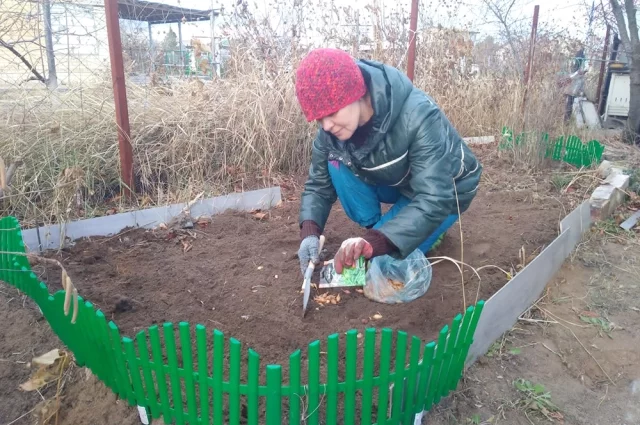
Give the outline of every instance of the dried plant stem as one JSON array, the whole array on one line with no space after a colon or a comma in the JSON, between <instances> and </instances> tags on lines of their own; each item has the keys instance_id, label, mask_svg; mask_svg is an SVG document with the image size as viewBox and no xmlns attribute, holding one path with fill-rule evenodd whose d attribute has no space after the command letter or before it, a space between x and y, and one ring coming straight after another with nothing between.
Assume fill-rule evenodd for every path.
<instances>
[{"instance_id":1,"label":"dried plant stem","mask_svg":"<svg viewBox=\"0 0 640 425\"><path fill-rule=\"evenodd\" d=\"M72 299L74 306L71 323L75 324L77 319L78 309L78 292L63 265L57 260L43 257L35 254L14 252L0 251L0 255L13 255L26 256L29 261L32 265L37 264L45 264L58 267L61 271L61 283L62 287L65 292L64 311L65 316L68 316Z\"/></svg>"},{"instance_id":2,"label":"dried plant stem","mask_svg":"<svg viewBox=\"0 0 640 425\"><path fill-rule=\"evenodd\" d=\"M7 425L12 425L14 424L23 418L30 414L34 411L36 410L35 406L34 408L24 414L12 421L6 424Z\"/></svg>"},{"instance_id":3,"label":"dried plant stem","mask_svg":"<svg viewBox=\"0 0 640 425\"><path fill-rule=\"evenodd\" d=\"M460 243L461 257L460 262L464 264L464 247L463 232L461 215L460 208L455 179L453 181L454 192L456 198L456 202L458 218L460 234ZM466 303L466 298L464 278L464 274L461 272L461 285L463 301L463 311L466 311L467 306ZM480 281L479 279L476 300L476 304L479 297L480 289Z\"/></svg>"},{"instance_id":4,"label":"dried plant stem","mask_svg":"<svg viewBox=\"0 0 640 425\"><path fill-rule=\"evenodd\" d=\"M612 385L616 386L615 382L611 378L598 361L593 355L586 347L581 341L572 329L568 326L560 322L556 322L561 326L569 331L584 350L594 361L604 374L611 383ZM583 327L584 326L577 325L559 318L548 311L542 308L538 307L543 312L558 320L564 321L571 324L571 325L579 327Z\"/></svg>"}]
</instances>

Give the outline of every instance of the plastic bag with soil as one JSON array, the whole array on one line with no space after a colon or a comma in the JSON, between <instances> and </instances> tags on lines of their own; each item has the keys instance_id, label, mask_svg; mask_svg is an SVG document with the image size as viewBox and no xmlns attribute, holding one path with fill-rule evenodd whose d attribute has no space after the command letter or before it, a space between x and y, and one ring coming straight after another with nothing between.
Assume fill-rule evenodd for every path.
<instances>
[{"instance_id":1,"label":"plastic bag with soil","mask_svg":"<svg viewBox=\"0 0 640 425\"><path fill-rule=\"evenodd\" d=\"M366 283L363 288L365 296L377 302L390 304L399 303L406 303L414 300L425 294L429 288L432 276L432 267L425 255L417 248L406 259L396 259L387 255L376 257L369 262L369 267L366 273Z\"/></svg>"}]
</instances>

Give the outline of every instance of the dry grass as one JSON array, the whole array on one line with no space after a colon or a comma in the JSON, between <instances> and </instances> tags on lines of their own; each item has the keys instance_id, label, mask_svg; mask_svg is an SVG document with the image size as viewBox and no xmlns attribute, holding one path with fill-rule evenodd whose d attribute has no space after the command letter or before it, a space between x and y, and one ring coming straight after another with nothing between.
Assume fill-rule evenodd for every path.
<instances>
[{"instance_id":1,"label":"dry grass","mask_svg":"<svg viewBox=\"0 0 640 425\"><path fill-rule=\"evenodd\" d=\"M4 198L3 213L17 216L26 226L104 214L109 208L123 209L132 206L145 206L187 201L202 191L207 196L273 184L272 177L283 174L300 175L307 171L315 126L306 123L295 99L293 70L296 60L284 65L266 67L250 53L235 50L225 78L207 82L194 79L174 81L170 84L127 85L137 193L140 197L126 206L120 198L119 163L113 98L109 77L102 84L60 92L12 90L12 100L0 105L3 130L0 149L6 162L20 156L25 164L16 172L10 193ZM530 88L525 122L521 109L524 87L518 80L504 75L472 77L452 71L449 61L439 60L434 47L425 45L418 51L416 85L433 97L462 136L498 135L504 124L518 130L532 128L541 131L552 131L562 120L563 98L555 86L555 79L540 74ZM538 148L535 144L518 153L517 159L526 162ZM374 58L393 64L395 59L382 54Z\"/></svg>"}]
</instances>

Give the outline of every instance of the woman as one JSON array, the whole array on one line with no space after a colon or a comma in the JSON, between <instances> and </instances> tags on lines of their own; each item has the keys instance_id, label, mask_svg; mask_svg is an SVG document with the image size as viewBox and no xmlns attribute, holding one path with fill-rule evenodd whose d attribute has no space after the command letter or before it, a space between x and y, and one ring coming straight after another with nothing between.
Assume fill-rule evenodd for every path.
<instances>
[{"instance_id":1,"label":"woman","mask_svg":"<svg viewBox=\"0 0 640 425\"><path fill-rule=\"evenodd\" d=\"M432 99L414 86L408 78L397 69L375 61L355 60L344 51L324 48L312 51L301 62L296 73L296 95L307 121L317 121L320 127L313 143L311 165L302 197L299 217L302 240L298 254L302 271L310 261L319 262L318 243L333 204L338 198L347 216L367 230L363 237L353 237L345 239L334 258L336 271L341 274L344 266L351 267L360 256L370 259L384 254L403 259L418 247L425 254L458 218L458 212L466 212L477 191L482 168L473 154ZM394 204L386 214L381 214L381 203Z\"/></svg>"},{"instance_id":2,"label":"woman","mask_svg":"<svg viewBox=\"0 0 640 425\"><path fill-rule=\"evenodd\" d=\"M564 120L566 124L570 121L573 109L573 105L576 97L583 95L584 91L586 69L582 70L582 66L584 63L584 49L580 48L577 53L574 61L571 67L571 74L564 80L565 88L564 92L566 99Z\"/></svg>"}]
</instances>

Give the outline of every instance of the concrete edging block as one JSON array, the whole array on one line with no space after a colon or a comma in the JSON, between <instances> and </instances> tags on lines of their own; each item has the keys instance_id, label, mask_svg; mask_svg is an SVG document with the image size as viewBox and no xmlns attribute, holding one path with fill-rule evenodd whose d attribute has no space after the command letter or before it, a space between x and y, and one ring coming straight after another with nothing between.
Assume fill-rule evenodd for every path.
<instances>
[{"instance_id":1,"label":"concrete edging block","mask_svg":"<svg viewBox=\"0 0 640 425\"><path fill-rule=\"evenodd\" d=\"M591 224L590 206L587 200L579 206L562 220L560 224L561 232L539 255L512 279L508 282L486 302L476 330L473 343L470 348L465 364L467 368L488 351L492 344L517 323L518 319L541 295L551 278L557 273Z\"/></svg>"},{"instance_id":2,"label":"concrete edging block","mask_svg":"<svg viewBox=\"0 0 640 425\"><path fill-rule=\"evenodd\" d=\"M51 249L59 249L78 239L95 236L111 236L129 227L152 228L162 223L166 223L174 217L178 216L188 203L181 203L166 206L158 207L75 221L67 223L49 225L21 231L23 239L28 251L41 251ZM259 209L269 209L281 201L281 190L278 186L247 192L230 194L198 201L191 206L190 212L193 217L209 217L229 210L248 211Z\"/></svg>"},{"instance_id":3,"label":"concrete edging block","mask_svg":"<svg viewBox=\"0 0 640 425\"><path fill-rule=\"evenodd\" d=\"M606 219L613 214L616 209L623 203L626 197L626 190L629 186L630 182L630 176L625 174L622 168L611 165L609 161L604 161L599 168L600 175L605 178L602 184L595 189L590 198L591 206L591 215L594 220L601 219Z\"/></svg>"},{"instance_id":4,"label":"concrete edging block","mask_svg":"<svg viewBox=\"0 0 640 425\"><path fill-rule=\"evenodd\" d=\"M496 142L496 137L494 136L480 136L476 137L467 137L463 138L463 141L468 145L478 145L491 144Z\"/></svg>"}]
</instances>

